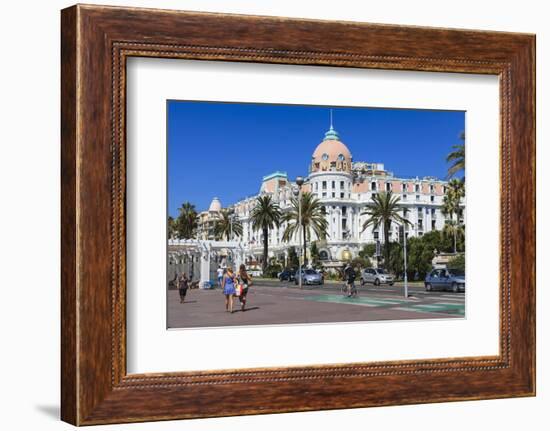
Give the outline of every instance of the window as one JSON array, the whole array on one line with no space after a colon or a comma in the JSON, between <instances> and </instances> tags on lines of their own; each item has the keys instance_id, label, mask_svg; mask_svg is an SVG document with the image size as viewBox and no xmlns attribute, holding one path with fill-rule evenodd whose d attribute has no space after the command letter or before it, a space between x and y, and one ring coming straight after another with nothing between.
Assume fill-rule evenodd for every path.
<instances>
[{"instance_id":1,"label":"window","mask_svg":"<svg viewBox=\"0 0 550 431\"><path fill-rule=\"evenodd\" d=\"M347 219L342 219L342 229L345 230L347 228L346 223L347 223Z\"/></svg>"},{"instance_id":2,"label":"window","mask_svg":"<svg viewBox=\"0 0 550 431\"><path fill-rule=\"evenodd\" d=\"M340 198L343 199L345 198L345 193L343 192L340 193Z\"/></svg>"},{"instance_id":3,"label":"window","mask_svg":"<svg viewBox=\"0 0 550 431\"><path fill-rule=\"evenodd\" d=\"M431 195L430 198L430 200L432 203L435 202L435 196Z\"/></svg>"},{"instance_id":4,"label":"window","mask_svg":"<svg viewBox=\"0 0 550 431\"><path fill-rule=\"evenodd\" d=\"M373 232L373 236L375 240L378 240L379 238L379 233L380 232L377 231Z\"/></svg>"},{"instance_id":5,"label":"window","mask_svg":"<svg viewBox=\"0 0 550 431\"><path fill-rule=\"evenodd\" d=\"M417 210L418 217L421 218L423 216L422 207L418 207Z\"/></svg>"},{"instance_id":6,"label":"window","mask_svg":"<svg viewBox=\"0 0 550 431\"><path fill-rule=\"evenodd\" d=\"M434 208L431 209L431 214L432 218L435 218L436 216L436 209Z\"/></svg>"},{"instance_id":7,"label":"window","mask_svg":"<svg viewBox=\"0 0 550 431\"><path fill-rule=\"evenodd\" d=\"M327 260L329 259L328 252L324 250L321 250L319 253L319 259L322 260Z\"/></svg>"},{"instance_id":8,"label":"window","mask_svg":"<svg viewBox=\"0 0 550 431\"><path fill-rule=\"evenodd\" d=\"M326 192L323 192L322 195L323 198L326 198L327 195Z\"/></svg>"},{"instance_id":9,"label":"window","mask_svg":"<svg viewBox=\"0 0 550 431\"><path fill-rule=\"evenodd\" d=\"M417 201L420 200L420 194L419 196L417 193L416 198Z\"/></svg>"},{"instance_id":10,"label":"window","mask_svg":"<svg viewBox=\"0 0 550 431\"><path fill-rule=\"evenodd\" d=\"M345 216L346 216L347 212L347 208L348 207L344 206L342 208L342 215Z\"/></svg>"},{"instance_id":11,"label":"window","mask_svg":"<svg viewBox=\"0 0 550 431\"><path fill-rule=\"evenodd\" d=\"M339 154L338 156L338 160L340 161L344 161L344 156L343 154Z\"/></svg>"},{"instance_id":12,"label":"window","mask_svg":"<svg viewBox=\"0 0 550 431\"><path fill-rule=\"evenodd\" d=\"M406 200L407 199L407 195L405 194L403 194L402 197L403 200Z\"/></svg>"},{"instance_id":13,"label":"window","mask_svg":"<svg viewBox=\"0 0 550 431\"><path fill-rule=\"evenodd\" d=\"M420 192L420 186L421 185L417 184L415 186L415 191L416 193Z\"/></svg>"},{"instance_id":14,"label":"window","mask_svg":"<svg viewBox=\"0 0 550 431\"><path fill-rule=\"evenodd\" d=\"M322 184L322 189L325 190L326 190L327 186L327 182L325 181L323 181Z\"/></svg>"},{"instance_id":15,"label":"window","mask_svg":"<svg viewBox=\"0 0 550 431\"><path fill-rule=\"evenodd\" d=\"M432 183L430 186L430 193L434 193L434 186Z\"/></svg>"},{"instance_id":16,"label":"window","mask_svg":"<svg viewBox=\"0 0 550 431\"><path fill-rule=\"evenodd\" d=\"M322 159L326 161L327 159L328 161L328 156L329 158L328 154L324 153L322 156Z\"/></svg>"},{"instance_id":17,"label":"window","mask_svg":"<svg viewBox=\"0 0 550 431\"><path fill-rule=\"evenodd\" d=\"M402 191L405 192L407 191L407 185L408 184L404 183L402 185Z\"/></svg>"},{"instance_id":18,"label":"window","mask_svg":"<svg viewBox=\"0 0 550 431\"><path fill-rule=\"evenodd\" d=\"M335 192L332 192L332 197L335 198Z\"/></svg>"},{"instance_id":19,"label":"window","mask_svg":"<svg viewBox=\"0 0 550 431\"><path fill-rule=\"evenodd\" d=\"M335 189L336 185L335 187L335 181L332 181L332 189Z\"/></svg>"},{"instance_id":20,"label":"window","mask_svg":"<svg viewBox=\"0 0 550 431\"><path fill-rule=\"evenodd\" d=\"M431 224L431 230L435 230L436 228L436 220L434 219L432 219Z\"/></svg>"},{"instance_id":21,"label":"window","mask_svg":"<svg viewBox=\"0 0 550 431\"><path fill-rule=\"evenodd\" d=\"M390 183L386 183L386 191L389 192L392 190L392 184Z\"/></svg>"},{"instance_id":22,"label":"window","mask_svg":"<svg viewBox=\"0 0 550 431\"><path fill-rule=\"evenodd\" d=\"M345 189L345 185L344 181L340 181L340 189L343 190Z\"/></svg>"},{"instance_id":23,"label":"window","mask_svg":"<svg viewBox=\"0 0 550 431\"><path fill-rule=\"evenodd\" d=\"M376 189L376 182L372 182L371 185L371 190L375 191Z\"/></svg>"}]
</instances>

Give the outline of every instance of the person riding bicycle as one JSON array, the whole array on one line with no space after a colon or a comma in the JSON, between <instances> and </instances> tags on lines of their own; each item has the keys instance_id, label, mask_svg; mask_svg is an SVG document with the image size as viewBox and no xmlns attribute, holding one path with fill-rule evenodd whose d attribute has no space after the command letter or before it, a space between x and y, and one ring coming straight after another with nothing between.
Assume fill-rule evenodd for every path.
<instances>
[{"instance_id":1,"label":"person riding bicycle","mask_svg":"<svg viewBox=\"0 0 550 431\"><path fill-rule=\"evenodd\" d=\"M354 284L356 276L355 270L354 270L352 266L348 263L345 268L344 271L344 278L346 282L347 294L348 297L350 297L357 294L357 291Z\"/></svg>"}]
</instances>

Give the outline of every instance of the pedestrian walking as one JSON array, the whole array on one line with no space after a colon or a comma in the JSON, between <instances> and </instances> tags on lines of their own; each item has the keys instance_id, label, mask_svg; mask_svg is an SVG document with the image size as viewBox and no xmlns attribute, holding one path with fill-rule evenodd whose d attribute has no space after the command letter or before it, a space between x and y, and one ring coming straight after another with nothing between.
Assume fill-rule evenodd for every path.
<instances>
[{"instance_id":1,"label":"pedestrian walking","mask_svg":"<svg viewBox=\"0 0 550 431\"><path fill-rule=\"evenodd\" d=\"M352 266L348 263L345 268L344 273L344 277L346 281L347 295L349 297L353 296L351 295L357 296L357 291L354 284L356 276L355 271Z\"/></svg>"},{"instance_id":2,"label":"pedestrian walking","mask_svg":"<svg viewBox=\"0 0 550 431\"><path fill-rule=\"evenodd\" d=\"M239 268L238 278L239 282L242 286L240 294L238 297L241 304L241 310L244 311L246 306L247 296L249 287L252 283L252 277L247 273L245 265L241 264Z\"/></svg>"},{"instance_id":3,"label":"pedestrian walking","mask_svg":"<svg viewBox=\"0 0 550 431\"><path fill-rule=\"evenodd\" d=\"M236 292L235 283L236 285L236 278L231 267L228 267L223 277L222 281L222 285L223 293L225 296L225 301L226 311L233 313L233 299Z\"/></svg>"},{"instance_id":4,"label":"pedestrian walking","mask_svg":"<svg viewBox=\"0 0 550 431\"><path fill-rule=\"evenodd\" d=\"M223 268L220 267L222 266L218 266L217 273L218 287L222 288L222 283L224 272Z\"/></svg>"},{"instance_id":5,"label":"pedestrian walking","mask_svg":"<svg viewBox=\"0 0 550 431\"><path fill-rule=\"evenodd\" d=\"M183 273L182 273L178 279L178 287L180 298L180 303L184 303L187 292L189 285L189 281L185 272Z\"/></svg>"}]
</instances>

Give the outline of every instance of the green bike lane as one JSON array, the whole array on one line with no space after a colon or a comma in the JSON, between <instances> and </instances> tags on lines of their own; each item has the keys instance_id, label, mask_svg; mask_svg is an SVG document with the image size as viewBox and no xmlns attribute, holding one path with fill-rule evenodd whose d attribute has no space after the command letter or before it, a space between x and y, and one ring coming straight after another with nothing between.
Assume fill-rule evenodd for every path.
<instances>
[{"instance_id":1,"label":"green bike lane","mask_svg":"<svg viewBox=\"0 0 550 431\"><path fill-rule=\"evenodd\" d=\"M317 294L303 297L302 300L317 302L341 304L389 309L401 311L408 311L426 313L438 313L456 316L464 316L465 312L465 306L464 302L460 303L454 302L437 302L431 303L421 302L417 302L414 298L406 299L360 296L356 297L349 297L339 294Z\"/></svg>"}]
</instances>

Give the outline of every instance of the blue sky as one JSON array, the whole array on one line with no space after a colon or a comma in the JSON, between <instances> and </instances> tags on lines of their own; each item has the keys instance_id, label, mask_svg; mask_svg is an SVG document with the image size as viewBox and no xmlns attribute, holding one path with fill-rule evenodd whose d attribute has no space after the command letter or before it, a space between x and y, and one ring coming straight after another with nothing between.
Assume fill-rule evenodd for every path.
<instances>
[{"instance_id":1,"label":"blue sky","mask_svg":"<svg viewBox=\"0 0 550 431\"><path fill-rule=\"evenodd\" d=\"M380 162L397 176L407 177L426 176L445 177L447 168L445 158L452 145L460 142L459 135L464 129L465 113L461 111L442 111L316 106L167 101L168 153L168 213L175 217L182 203L188 201L196 205L199 211L207 209L214 195L219 197L224 207L245 197L257 194L263 176L278 170L287 172L290 179L307 174L313 151L322 140L329 127L329 111L333 108L333 123L341 138L351 151L354 161Z\"/></svg>"}]
</instances>

